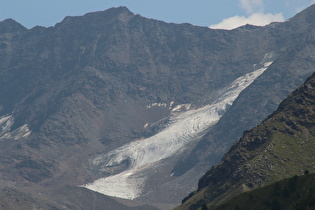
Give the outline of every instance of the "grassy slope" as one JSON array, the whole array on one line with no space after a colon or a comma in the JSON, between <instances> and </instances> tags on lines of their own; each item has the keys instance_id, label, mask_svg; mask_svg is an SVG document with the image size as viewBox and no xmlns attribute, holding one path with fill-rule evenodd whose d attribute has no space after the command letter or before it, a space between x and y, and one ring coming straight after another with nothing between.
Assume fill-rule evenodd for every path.
<instances>
[{"instance_id":1,"label":"grassy slope","mask_svg":"<svg viewBox=\"0 0 315 210\"><path fill-rule=\"evenodd\" d=\"M214 208L214 210L225 210L244 209L248 210L255 209L260 210L275 209L279 210L284 209L300 209L298 210L307 209L315 209L315 174L308 174L310 175L299 176L295 176L258 189L254 190L250 192L243 193L231 199L227 202Z\"/></svg>"},{"instance_id":2,"label":"grassy slope","mask_svg":"<svg viewBox=\"0 0 315 210\"><path fill-rule=\"evenodd\" d=\"M179 209L196 209L200 207L205 203L209 205L217 205L240 193L256 188L290 177L303 174L305 170L315 173L315 75L312 75L301 88L295 91L281 104L276 112L258 126L249 131L244 132L244 136L232 147L219 164L215 166L204 175L199 183L199 188L197 193L183 204Z\"/></svg>"}]
</instances>

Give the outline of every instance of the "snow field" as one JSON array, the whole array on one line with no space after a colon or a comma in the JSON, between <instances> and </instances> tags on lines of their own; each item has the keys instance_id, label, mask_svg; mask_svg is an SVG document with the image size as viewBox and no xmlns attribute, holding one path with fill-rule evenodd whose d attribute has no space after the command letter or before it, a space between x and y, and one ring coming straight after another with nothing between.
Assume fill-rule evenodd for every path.
<instances>
[{"instance_id":1,"label":"snow field","mask_svg":"<svg viewBox=\"0 0 315 210\"><path fill-rule=\"evenodd\" d=\"M123 164L127 160L129 164L128 168L124 171L115 175L99 179L83 186L87 188L107 195L130 199L134 199L141 195L142 189L145 179L146 178L140 175L142 170L147 169L158 163L162 160L172 156L184 150L187 145L194 141L198 141L206 132L209 128L218 122L229 106L231 106L240 93L265 71L272 62L266 62L262 64L264 67L242 76L237 79L221 91L220 95L213 103L198 109L181 112L176 112L179 108L174 108L170 118L171 122L165 129L155 135L148 138L131 142L106 154L101 155L92 160L92 164L105 171L110 168Z\"/></svg>"}]
</instances>

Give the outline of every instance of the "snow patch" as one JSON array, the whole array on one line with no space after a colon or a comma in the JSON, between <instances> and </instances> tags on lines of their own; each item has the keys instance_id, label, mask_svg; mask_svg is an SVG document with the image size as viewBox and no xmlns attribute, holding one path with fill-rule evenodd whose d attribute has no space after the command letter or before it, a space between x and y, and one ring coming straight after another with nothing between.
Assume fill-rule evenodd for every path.
<instances>
[{"instance_id":1,"label":"snow patch","mask_svg":"<svg viewBox=\"0 0 315 210\"><path fill-rule=\"evenodd\" d=\"M25 124L22 126L18 128L13 131L10 131L12 126L14 123L14 117L10 115L8 116L4 116L0 117L0 140L9 139L17 140L21 138L25 138L29 136L31 134L31 130L29 128L27 124Z\"/></svg>"},{"instance_id":2,"label":"snow patch","mask_svg":"<svg viewBox=\"0 0 315 210\"><path fill-rule=\"evenodd\" d=\"M108 153L100 155L92 160L91 164L95 167L104 172L113 172L116 166L125 166L126 170L115 175L99 179L83 186L87 188L107 195L130 199L134 199L141 195L145 177L140 175L142 170L152 167L160 161L172 156L183 151L188 144L199 140L206 132L209 128L218 122L229 106L231 106L240 93L254 81L259 76L263 73L272 62L264 62L261 68L238 78L228 86L222 90L218 98L213 103L198 109L190 109L192 104L186 104L178 105L172 109L169 126L155 135L148 138L134 141L112 151ZM151 106L159 106L156 103Z\"/></svg>"},{"instance_id":3,"label":"snow patch","mask_svg":"<svg viewBox=\"0 0 315 210\"><path fill-rule=\"evenodd\" d=\"M110 195L116 197L130 199L134 199L140 196L142 187L145 180L145 178L140 176L138 176L132 172L128 171L126 171L116 175L107 177L106 179L102 179L96 180L93 184L93 186L85 185L84 187L88 188L106 195Z\"/></svg>"},{"instance_id":4,"label":"snow patch","mask_svg":"<svg viewBox=\"0 0 315 210\"><path fill-rule=\"evenodd\" d=\"M174 101L171 101L169 107L171 109L174 103Z\"/></svg>"},{"instance_id":5,"label":"snow patch","mask_svg":"<svg viewBox=\"0 0 315 210\"><path fill-rule=\"evenodd\" d=\"M29 128L27 124L24 124L24 125L17 129L13 131L11 135L14 136L14 140L17 140L21 138L25 138L29 136L31 134L31 130Z\"/></svg>"},{"instance_id":6,"label":"snow patch","mask_svg":"<svg viewBox=\"0 0 315 210\"><path fill-rule=\"evenodd\" d=\"M146 123L144 126L144 128L147 128L149 125L149 123Z\"/></svg>"},{"instance_id":7,"label":"snow patch","mask_svg":"<svg viewBox=\"0 0 315 210\"><path fill-rule=\"evenodd\" d=\"M269 67L272 63L273 62L267 62L263 64L265 68L266 67Z\"/></svg>"},{"instance_id":8,"label":"snow patch","mask_svg":"<svg viewBox=\"0 0 315 210\"><path fill-rule=\"evenodd\" d=\"M167 103L153 103L150 105L146 105L146 108L159 107L165 107L166 108L167 107Z\"/></svg>"},{"instance_id":9,"label":"snow patch","mask_svg":"<svg viewBox=\"0 0 315 210\"><path fill-rule=\"evenodd\" d=\"M172 112L186 111L190 109L191 105L192 104L182 104L178 105L172 109Z\"/></svg>"}]
</instances>

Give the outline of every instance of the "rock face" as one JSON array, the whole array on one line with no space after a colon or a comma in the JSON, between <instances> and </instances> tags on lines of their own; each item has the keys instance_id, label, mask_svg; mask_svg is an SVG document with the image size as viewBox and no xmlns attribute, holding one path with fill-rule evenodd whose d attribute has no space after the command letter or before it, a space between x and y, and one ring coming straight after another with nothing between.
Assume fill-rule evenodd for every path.
<instances>
[{"instance_id":1,"label":"rock face","mask_svg":"<svg viewBox=\"0 0 315 210\"><path fill-rule=\"evenodd\" d=\"M302 175L305 171L310 172L315 172L315 160L313 155L315 151L314 123L315 121L315 74L313 74L304 85L292 93L287 99L282 102L277 110L258 126L244 133L243 137L227 152L221 162L217 165L213 167L200 179L198 187L198 192L183 204L182 209L195 209L206 203L210 205L217 205L229 199L242 192L267 185L274 182L297 175Z\"/></svg>"},{"instance_id":2,"label":"rock face","mask_svg":"<svg viewBox=\"0 0 315 210\"><path fill-rule=\"evenodd\" d=\"M12 20L6 20L0 23L0 120L1 127L0 134L0 171L1 179L24 189L33 186L44 191L64 185L84 185L110 175L116 175L130 168L133 163L129 157L124 157L126 161L118 161L113 170L104 169L102 164L97 166L93 161L99 157L105 157L118 149L158 134L168 128L175 116L183 116L195 111L214 104L229 85L248 74L265 67L264 72L241 91L239 96L219 112L219 122L215 125L210 123L190 144L153 163L152 168L141 171L140 176L145 176L141 190L136 199L153 203L177 203L189 192L193 190L199 177L212 165L219 161L224 153L243 131L255 125L275 110L277 106L289 93L302 84L307 77L314 71L315 62L314 39L314 5L285 23L274 23L265 27L257 27L245 26L231 31L217 30L185 24L171 24L144 18L131 12L125 7L113 8L102 12L90 13L80 17L67 17L52 28L36 27L29 30Z\"/></svg>"},{"instance_id":3,"label":"rock face","mask_svg":"<svg viewBox=\"0 0 315 210\"><path fill-rule=\"evenodd\" d=\"M266 40L261 40L260 44L264 46L266 41L274 40L274 45L278 45L278 50L274 51L278 56L277 58L267 70L264 74L243 91L233 105L202 141L199 144L191 155L186 160L182 165L189 168L190 163L194 163L199 161L201 156L208 161L204 164L214 163L213 160L219 160L215 154L218 149L221 155L223 144L227 143L226 150L231 146L233 141L242 136L243 131L251 128L263 120L276 109L279 104L288 94L301 85L306 78L303 77L314 71L314 35L315 33L313 29L309 31L302 35L301 31L308 27L314 27L314 22L311 18L315 16L314 5L286 22L278 24L272 24L266 27L255 30L267 32L264 36ZM284 37L279 34L274 37L275 33L281 32L287 33ZM292 28L296 30L292 33L288 33ZM287 43L291 43L286 47L282 47Z\"/></svg>"}]
</instances>

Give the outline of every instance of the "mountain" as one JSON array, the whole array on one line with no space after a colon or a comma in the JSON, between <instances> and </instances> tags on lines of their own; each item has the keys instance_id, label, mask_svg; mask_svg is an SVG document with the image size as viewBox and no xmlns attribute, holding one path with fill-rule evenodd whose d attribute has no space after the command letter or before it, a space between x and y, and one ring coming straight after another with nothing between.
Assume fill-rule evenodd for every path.
<instances>
[{"instance_id":1,"label":"mountain","mask_svg":"<svg viewBox=\"0 0 315 210\"><path fill-rule=\"evenodd\" d=\"M257 205L262 209L314 209L315 205L315 200L314 193L312 193L315 189L315 182L314 173L309 175L301 176L295 176L258 189L245 193L239 195L224 204L219 206L213 209L219 210L238 209L257 209Z\"/></svg>"},{"instance_id":2,"label":"mountain","mask_svg":"<svg viewBox=\"0 0 315 210\"><path fill-rule=\"evenodd\" d=\"M227 143L226 150L231 146L235 140L241 137L244 130L247 130L257 125L275 110L281 101L285 99L292 91L301 85L314 69L314 32L313 27L315 22L311 19L315 17L314 6L313 5L284 23L272 24L266 27L251 30L265 31L264 40L259 40L259 45L265 45L265 42L273 40L273 44L277 47L278 56L264 74L260 77L241 93L231 108L224 114L220 120L203 139L186 160L182 163L181 167L189 168L191 164L200 161L200 156L206 159L205 165L210 163L214 163L213 159L219 161L221 157L214 154L219 148L219 155L224 144ZM310 27L309 32L303 33L304 29ZM289 32L293 27L294 31ZM302 75L309 75L304 78ZM296 78L302 76L300 80Z\"/></svg>"},{"instance_id":3,"label":"mountain","mask_svg":"<svg viewBox=\"0 0 315 210\"><path fill-rule=\"evenodd\" d=\"M43 200L34 199L34 197L33 196L26 193L20 192L14 189L10 188L2 188L0 192L0 201L1 205L0 208L1 210L12 209L25 209L29 210L34 209L46 209L48 210L57 209L57 207L53 205L53 204Z\"/></svg>"},{"instance_id":4,"label":"mountain","mask_svg":"<svg viewBox=\"0 0 315 210\"><path fill-rule=\"evenodd\" d=\"M183 209L195 209L205 203L210 206L220 204L240 193L264 186L283 179L302 174L306 171L314 173L315 169L315 160L313 155L315 150L315 139L314 135L315 115L315 72L305 83L304 85L295 91L286 99L280 104L278 109L258 126L250 130L244 132L243 136L225 155L221 162L217 165L213 167L200 179L197 193L183 203Z\"/></svg>"},{"instance_id":5,"label":"mountain","mask_svg":"<svg viewBox=\"0 0 315 210\"><path fill-rule=\"evenodd\" d=\"M71 185L77 190L85 187L107 195L131 199L147 203L178 204L182 198L195 189L199 178L213 165L217 163L235 140L239 138L243 131L256 125L274 111L279 104L288 94L301 85L314 70L314 19L315 7L312 6L284 23L273 23L265 27L244 26L231 31L217 30L185 24L171 24L142 17L134 14L124 7L114 8L77 17L67 17L55 26L47 28L38 26L28 30L10 18L0 23L0 179L4 186L14 186L23 191L33 190L50 195L52 200L58 200L56 189Z\"/></svg>"},{"instance_id":6,"label":"mountain","mask_svg":"<svg viewBox=\"0 0 315 210\"><path fill-rule=\"evenodd\" d=\"M0 194L0 209L5 210L12 209L17 210L21 209L22 210L45 210L68 209L122 209L141 210L145 210L150 209L154 210L161 209L155 207L134 202L119 200L114 199L96 192L91 191L87 189L70 186L65 186L60 188L55 189L54 195L49 194L39 193L35 191L21 191L11 187L5 187L1 189Z\"/></svg>"}]
</instances>

